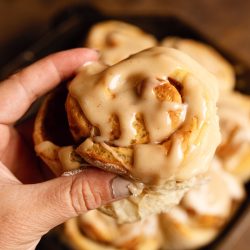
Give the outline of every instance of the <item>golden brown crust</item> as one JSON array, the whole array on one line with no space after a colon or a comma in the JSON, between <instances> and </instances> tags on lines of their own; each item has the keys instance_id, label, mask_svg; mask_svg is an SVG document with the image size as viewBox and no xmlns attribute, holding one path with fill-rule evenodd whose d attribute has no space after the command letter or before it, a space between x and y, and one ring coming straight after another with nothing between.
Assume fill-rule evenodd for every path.
<instances>
[{"instance_id":1,"label":"golden brown crust","mask_svg":"<svg viewBox=\"0 0 250 250\"><path fill-rule=\"evenodd\" d=\"M61 149L58 146L48 141L45 141L35 146L35 150L37 154L52 171L56 176L57 176L61 175L63 171L63 167L60 161L58 155L58 151Z\"/></svg>"},{"instance_id":2,"label":"golden brown crust","mask_svg":"<svg viewBox=\"0 0 250 250\"><path fill-rule=\"evenodd\" d=\"M90 135L91 127L92 127L89 123L87 119L83 113L76 100L70 95L68 95L66 100L65 107L67 115L70 131L75 141L78 142L84 138Z\"/></svg>"},{"instance_id":3,"label":"golden brown crust","mask_svg":"<svg viewBox=\"0 0 250 250\"><path fill-rule=\"evenodd\" d=\"M133 163L133 152L132 148L117 147L110 145L103 146L104 144L92 142L86 149L86 144L82 144L76 149L77 153L83 157L89 163L108 171L114 172L115 173L129 175L129 170L132 169ZM154 88L155 93L158 100L162 101L166 100L170 102L181 103L182 101L181 93L179 92L181 89L181 85L178 81L171 80L171 82L166 82ZM138 113L137 112L133 126L136 131L135 138L131 141L131 145L136 144L141 144L149 142L149 136L147 131L145 125L142 114ZM86 117L81 111L79 106L75 101L70 102L79 107L73 110L68 107L66 111L74 113L68 115L72 121L75 125L76 128L79 125L78 131L82 129L82 125L85 129L86 128L85 124L89 124ZM112 131L110 136L110 140L114 139L120 135L120 126L119 121L115 115L110 115L110 121L112 124ZM172 121L172 127L173 131L177 128L180 118L180 111L174 112L170 110L169 114ZM166 150L170 145L169 142L165 142L165 146ZM114 155L118 155L119 161ZM78 110L80 111L76 114L74 112ZM140 89L139 93L144 89ZM73 135L75 131L71 131ZM109 151L112 150L113 154ZM70 99L74 99L71 96Z\"/></svg>"},{"instance_id":4,"label":"golden brown crust","mask_svg":"<svg viewBox=\"0 0 250 250\"><path fill-rule=\"evenodd\" d=\"M42 104L39 110L35 120L34 127L33 138L35 146L35 150L37 154L50 168L55 175L59 175L62 171L62 166L59 160L58 155L58 151L60 147L50 142L49 143L49 138L48 131L46 131L45 124L45 118L47 114L49 107L49 105L54 96L54 94L49 94L45 99Z\"/></svg>"},{"instance_id":5,"label":"golden brown crust","mask_svg":"<svg viewBox=\"0 0 250 250\"><path fill-rule=\"evenodd\" d=\"M37 154L53 172L57 176L61 175L64 171L71 170L64 166L61 161L59 155L60 150L65 146L72 145L74 141L71 136L67 122L66 113L64 108L64 104L67 94L66 86L59 86L61 87L55 90L46 96L40 108L36 117L34 125L33 138L35 146L35 150ZM72 151L73 154L70 154L70 161L78 166L82 163L82 159Z\"/></svg>"},{"instance_id":6,"label":"golden brown crust","mask_svg":"<svg viewBox=\"0 0 250 250\"><path fill-rule=\"evenodd\" d=\"M127 148L115 147L110 146L114 152L118 154L121 160L122 158L124 162L128 167L129 168L125 169L123 164L114 157L110 151L105 148L102 144L96 143L94 143L86 150L85 146L83 149L83 144L80 145L76 150L77 153L81 156L89 163L95 166L111 172L124 175L128 175L129 174L128 170L130 168L132 167L133 152L131 148Z\"/></svg>"},{"instance_id":7,"label":"golden brown crust","mask_svg":"<svg viewBox=\"0 0 250 250\"><path fill-rule=\"evenodd\" d=\"M49 103L53 96L52 94L51 94L46 97L41 106L36 117L35 124L34 122L34 127L33 138L35 145L39 144L45 140L46 140L46 132L44 126L44 121L48 107Z\"/></svg>"},{"instance_id":8,"label":"golden brown crust","mask_svg":"<svg viewBox=\"0 0 250 250\"><path fill-rule=\"evenodd\" d=\"M219 230L225 223L226 222L226 218L222 216L207 214L197 214L194 210L190 209L186 209L186 211L189 217L193 219L195 222L200 227L205 229L206 228L212 227Z\"/></svg>"}]
</instances>

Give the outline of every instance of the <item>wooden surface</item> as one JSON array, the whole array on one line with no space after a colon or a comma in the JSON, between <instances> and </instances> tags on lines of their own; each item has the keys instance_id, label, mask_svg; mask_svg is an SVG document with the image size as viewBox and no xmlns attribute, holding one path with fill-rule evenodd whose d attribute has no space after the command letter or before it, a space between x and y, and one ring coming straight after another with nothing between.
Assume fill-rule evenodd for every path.
<instances>
[{"instance_id":1,"label":"wooden surface","mask_svg":"<svg viewBox=\"0 0 250 250\"><path fill-rule=\"evenodd\" d=\"M158 0L95 0L89 1L104 12L123 15L132 14L139 15L143 14L154 15L176 15L182 18L212 39L217 43L244 61L250 66L250 0ZM41 32L45 31L51 18L60 10L68 6L79 3L88 2L83 0L0 0L0 53L1 55L0 64L4 65L9 59L15 55L17 49L24 48L38 37ZM250 208L247 213L243 215L242 219L237 227L228 236L228 240L218 247L218 250L226 250L237 249L241 250L250 249Z\"/></svg>"}]
</instances>

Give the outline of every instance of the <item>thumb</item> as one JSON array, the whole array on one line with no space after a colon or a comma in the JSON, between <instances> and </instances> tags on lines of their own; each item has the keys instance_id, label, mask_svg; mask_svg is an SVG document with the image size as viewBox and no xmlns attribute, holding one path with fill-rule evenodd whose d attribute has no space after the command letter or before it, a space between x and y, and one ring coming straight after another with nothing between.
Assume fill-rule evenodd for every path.
<instances>
[{"instance_id":1,"label":"thumb","mask_svg":"<svg viewBox=\"0 0 250 250\"><path fill-rule=\"evenodd\" d=\"M82 171L82 172L72 176L64 176L40 184L28 185L33 188L32 196L29 200L32 204L32 208L30 212L30 218L32 218L32 223L36 225L37 229L41 230L42 235L52 228L68 219L88 211L99 207L110 202L129 196L130 194L128 187L130 182L113 174L94 169L87 169Z\"/></svg>"}]
</instances>

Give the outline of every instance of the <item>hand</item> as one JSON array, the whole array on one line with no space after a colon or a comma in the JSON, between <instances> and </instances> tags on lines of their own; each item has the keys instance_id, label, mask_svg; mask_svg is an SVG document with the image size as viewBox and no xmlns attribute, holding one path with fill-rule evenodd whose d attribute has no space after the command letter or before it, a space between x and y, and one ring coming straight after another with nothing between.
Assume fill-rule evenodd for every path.
<instances>
[{"instance_id":1,"label":"hand","mask_svg":"<svg viewBox=\"0 0 250 250\"><path fill-rule=\"evenodd\" d=\"M67 51L57 53L47 57L22 70L0 84L0 137L1 135L0 145L0 249L26 249L34 249L41 237L52 228L70 218L115 200L129 195L128 186L129 182L113 174L91 169L86 170L73 176L61 177L51 180L43 182L44 180L38 166L34 152L31 138L32 130L32 122L28 122L17 128L14 124L27 110L33 101L57 85L64 79L71 77L79 67L88 61L97 59L98 55L95 51L88 49L74 49Z\"/></svg>"}]
</instances>

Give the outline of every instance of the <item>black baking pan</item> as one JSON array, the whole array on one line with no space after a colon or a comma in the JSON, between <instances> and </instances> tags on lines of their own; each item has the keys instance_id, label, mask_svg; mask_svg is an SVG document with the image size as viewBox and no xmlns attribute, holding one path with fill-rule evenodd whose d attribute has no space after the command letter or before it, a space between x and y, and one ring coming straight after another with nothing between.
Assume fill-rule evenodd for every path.
<instances>
[{"instance_id":1,"label":"black baking pan","mask_svg":"<svg viewBox=\"0 0 250 250\"><path fill-rule=\"evenodd\" d=\"M212 46L216 49L234 66L236 74L236 90L246 94L250 94L250 69L242 62L233 55L219 47L211 40L207 38L205 34L199 32L186 22L175 16L127 16L110 16L104 15L92 7L84 5L69 8L59 13L51 22L49 31L41 37L38 41L3 67L0 72L0 79L7 77L12 73L49 54L57 51L82 46L89 29L94 24L100 21L114 19L124 21L138 26L147 32L153 34L159 40L168 36L176 36L195 39L206 43ZM218 237L210 244L202 249L219 249L218 246L223 242L230 231L232 231L242 216L249 208L250 200L250 182L245 185L247 194L245 199L233 217ZM56 233L47 233L41 240L36 249L41 250L59 249L66 250L70 250L58 238Z\"/></svg>"}]
</instances>

